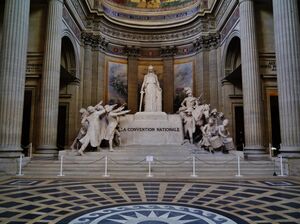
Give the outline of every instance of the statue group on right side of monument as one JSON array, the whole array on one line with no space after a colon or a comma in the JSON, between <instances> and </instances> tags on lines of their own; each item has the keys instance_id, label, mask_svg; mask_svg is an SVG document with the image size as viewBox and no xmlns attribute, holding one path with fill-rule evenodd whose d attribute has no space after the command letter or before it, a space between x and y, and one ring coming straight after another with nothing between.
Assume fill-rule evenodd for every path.
<instances>
[{"instance_id":1,"label":"statue group on right side of monument","mask_svg":"<svg viewBox=\"0 0 300 224\"><path fill-rule=\"evenodd\" d=\"M215 150L220 150L224 153L228 153L228 151L235 148L232 139L228 130L228 125L229 121L225 117L223 113L219 112L215 109L210 110L210 105L202 103L201 96L197 98L193 96L191 88L187 87L183 89L187 96L182 102L178 112L181 117L183 122L185 139L189 139L189 142L192 144L196 142L199 147L203 148L208 151L214 153Z\"/></svg>"}]
</instances>

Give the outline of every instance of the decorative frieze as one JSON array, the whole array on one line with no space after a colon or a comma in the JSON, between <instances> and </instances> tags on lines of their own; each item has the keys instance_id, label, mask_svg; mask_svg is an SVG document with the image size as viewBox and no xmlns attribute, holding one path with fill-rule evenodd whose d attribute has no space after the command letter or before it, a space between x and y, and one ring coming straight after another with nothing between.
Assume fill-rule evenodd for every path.
<instances>
[{"instance_id":1,"label":"decorative frieze","mask_svg":"<svg viewBox=\"0 0 300 224\"><path fill-rule=\"evenodd\" d=\"M133 57L139 57L140 55L140 49L135 47L136 46L125 46L124 51L125 55Z\"/></svg>"},{"instance_id":2,"label":"decorative frieze","mask_svg":"<svg viewBox=\"0 0 300 224\"><path fill-rule=\"evenodd\" d=\"M177 47L173 46L169 47L171 46L166 46L168 47L161 48L160 53L161 57L172 57L176 55L178 51Z\"/></svg>"},{"instance_id":3,"label":"decorative frieze","mask_svg":"<svg viewBox=\"0 0 300 224\"><path fill-rule=\"evenodd\" d=\"M162 41L170 41L187 40L188 38L192 38L198 36L203 32L208 32L209 29L214 27L214 22L211 22L211 20L206 18L201 18L189 26L182 29L177 29L175 28L171 30L166 30L165 32L147 31L140 32L135 29L129 29L131 28L124 29L124 27L120 27L103 20L101 22L95 21L97 29L94 30L100 31L104 35L112 38L117 39L124 41L145 42L149 42L149 41L161 44Z\"/></svg>"},{"instance_id":4,"label":"decorative frieze","mask_svg":"<svg viewBox=\"0 0 300 224\"><path fill-rule=\"evenodd\" d=\"M84 44L92 47L96 50L101 50L111 54L122 56L145 57L145 58L182 56L193 54L198 51L206 49L208 50L218 48L220 40L220 35L217 33L211 34L207 36L202 36L197 39L194 43L190 43L182 45L161 47L154 47L150 48L144 47L145 48L126 45L121 45L110 42L100 34L95 35L91 32L84 32L81 34L81 38Z\"/></svg>"}]
</instances>

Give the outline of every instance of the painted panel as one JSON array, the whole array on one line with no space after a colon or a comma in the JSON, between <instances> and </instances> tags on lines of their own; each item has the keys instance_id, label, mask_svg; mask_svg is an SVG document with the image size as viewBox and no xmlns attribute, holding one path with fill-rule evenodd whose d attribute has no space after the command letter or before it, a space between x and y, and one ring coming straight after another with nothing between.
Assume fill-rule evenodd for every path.
<instances>
[{"instance_id":1,"label":"painted panel","mask_svg":"<svg viewBox=\"0 0 300 224\"><path fill-rule=\"evenodd\" d=\"M108 95L107 99L109 104L113 104L117 103L120 104L127 103L128 99L128 94L127 73L127 64L123 63L114 62L110 61L109 63L108 61Z\"/></svg>"},{"instance_id":2,"label":"painted panel","mask_svg":"<svg viewBox=\"0 0 300 224\"><path fill-rule=\"evenodd\" d=\"M181 103L185 97L183 90L185 87L189 87L193 89L193 62L191 61L192 62L179 63L174 65L174 95L175 93L174 100L174 111L177 111L179 108Z\"/></svg>"},{"instance_id":3,"label":"painted panel","mask_svg":"<svg viewBox=\"0 0 300 224\"><path fill-rule=\"evenodd\" d=\"M192 2L194 2L194 0L111 0L114 2L121 5L129 7L142 8L166 8L182 6L183 5Z\"/></svg>"}]
</instances>

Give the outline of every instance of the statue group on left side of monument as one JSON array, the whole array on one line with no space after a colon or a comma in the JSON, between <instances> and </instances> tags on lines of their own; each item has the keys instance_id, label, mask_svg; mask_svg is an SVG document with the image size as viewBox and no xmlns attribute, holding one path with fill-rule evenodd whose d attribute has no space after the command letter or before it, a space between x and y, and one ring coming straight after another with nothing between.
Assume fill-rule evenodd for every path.
<instances>
[{"instance_id":1,"label":"statue group on left side of monument","mask_svg":"<svg viewBox=\"0 0 300 224\"><path fill-rule=\"evenodd\" d=\"M223 113L219 112L215 109L210 110L210 104L205 104L201 102L201 96L197 98L193 96L191 88L187 87L183 90L187 96L185 98L182 102L178 112L182 119L184 128L184 136L186 140L187 138L192 145L197 141L193 137L200 139L200 141L196 143L199 147L214 153L215 150L222 150L225 154L230 150L234 149L233 141L228 130L228 126L229 122L225 117Z\"/></svg>"},{"instance_id":2,"label":"statue group on left side of monument","mask_svg":"<svg viewBox=\"0 0 300 224\"><path fill-rule=\"evenodd\" d=\"M131 110L125 110L125 105L116 108L117 104L113 105L107 105L103 106L102 101L94 106L88 106L87 109L83 108L80 109L81 119L81 127L77 136L70 148L74 151L76 146L80 145L80 149L78 151L78 155L84 155L84 151L89 144L93 147L100 148L100 145L103 140L108 140L109 144L110 151L113 151L113 145L114 141L120 142L120 135L118 129L119 120L119 116L127 114Z\"/></svg>"}]
</instances>

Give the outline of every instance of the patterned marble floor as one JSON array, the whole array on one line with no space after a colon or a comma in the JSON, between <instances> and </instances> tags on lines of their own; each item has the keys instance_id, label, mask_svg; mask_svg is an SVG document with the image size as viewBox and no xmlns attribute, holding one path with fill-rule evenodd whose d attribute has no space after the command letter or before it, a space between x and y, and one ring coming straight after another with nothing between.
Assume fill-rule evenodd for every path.
<instances>
[{"instance_id":1,"label":"patterned marble floor","mask_svg":"<svg viewBox=\"0 0 300 224\"><path fill-rule=\"evenodd\" d=\"M239 224L248 223L280 223L285 224L300 223L300 180L293 178L276 178L268 180L253 180L239 179L219 181L166 181L147 180L141 181L93 180L39 179L25 179L11 178L0 181L0 223L18 224L23 223L57 223L62 224L69 223L73 224L88 223L115 224L119 223L140 224L178 224L187 223L191 224L212 223L235 223Z\"/></svg>"}]
</instances>

